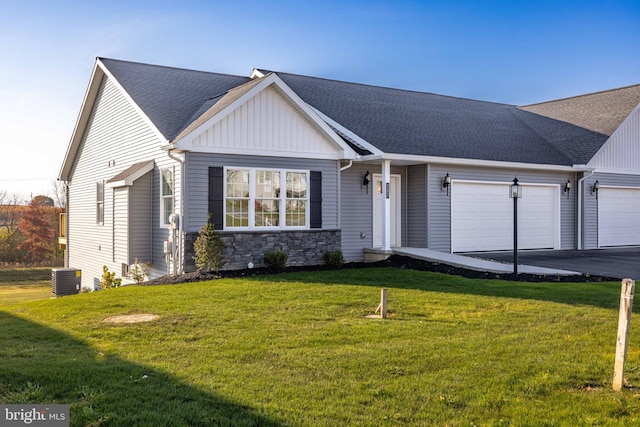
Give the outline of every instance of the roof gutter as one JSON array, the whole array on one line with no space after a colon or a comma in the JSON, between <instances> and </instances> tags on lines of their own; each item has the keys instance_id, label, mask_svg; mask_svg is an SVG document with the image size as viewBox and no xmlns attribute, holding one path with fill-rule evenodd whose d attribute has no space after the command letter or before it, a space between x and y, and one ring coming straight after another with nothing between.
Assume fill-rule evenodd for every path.
<instances>
[{"instance_id":1,"label":"roof gutter","mask_svg":"<svg viewBox=\"0 0 640 427\"><path fill-rule=\"evenodd\" d=\"M362 156L360 160L364 162L369 161L376 161L389 160L393 162L400 162L410 164L419 164L423 163L434 164L440 164L482 167L505 168L519 168L533 170L542 170L553 171L572 172L576 172L576 166L569 166L546 164L534 164L530 163L471 159L463 158L441 157L416 155L390 154L386 154L376 155Z\"/></svg>"}]
</instances>

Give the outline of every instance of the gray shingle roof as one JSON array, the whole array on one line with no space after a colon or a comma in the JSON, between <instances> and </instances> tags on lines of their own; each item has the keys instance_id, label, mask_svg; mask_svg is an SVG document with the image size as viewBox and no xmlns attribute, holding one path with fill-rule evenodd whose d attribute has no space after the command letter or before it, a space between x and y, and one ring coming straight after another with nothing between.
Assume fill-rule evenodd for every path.
<instances>
[{"instance_id":1,"label":"gray shingle roof","mask_svg":"<svg viewBox=\"0 0 640 427\"><path fill-rule=\"evenodd\" d=\"M606 140L606 136L566 123L518 110L516 106L410 91L336 81L284 73L276 74L305 101L386 153L392 153L543 164L571 165L585 163ZM575 146L580 148L576 151L571 150Z\"/></svg>"},{"instance_id":2,"label":"gray shingle roof","mask_svg":"<svg viewBox=\"0 0 640 427\"><path fill-rule=\"evenodd\" d=\"M194 114L208 101L224 94L231 89L250 81L249 77L244 77L144 64L103 58L99 58L102 62L168 141L172 141L186 126L194 120Z\"/></svg>"},{"instance_id":3,"label":"gray shingle roof","mask_svg":"<svg viewBox=\"0 0 640 427\"><path fill-rule=\"evenodd\" d=\"M276 74L306 102L385 153L559 165L586 164L608 138L607 134L529 111L529 107L520 108L516 106L338 81L285 73ZM169 141L173 141L181 132L192 128L235 99L234 93L241 93L250 85L250 78L127 62L109 59L100 59L108 69Z\"/></svg>"},{"instance_id":4,"label":"gray shingle roof","mask_svg":"<svg viewBox=\"0 0 640 427\"><path fill-rule=\"evenodd\" d=\"M207 100L188 122L188 124L175 139L179 139L199 126L220 112L260 82L261 78L256 78L230 90L223 95Z\"/></svg>"}]
</instances>

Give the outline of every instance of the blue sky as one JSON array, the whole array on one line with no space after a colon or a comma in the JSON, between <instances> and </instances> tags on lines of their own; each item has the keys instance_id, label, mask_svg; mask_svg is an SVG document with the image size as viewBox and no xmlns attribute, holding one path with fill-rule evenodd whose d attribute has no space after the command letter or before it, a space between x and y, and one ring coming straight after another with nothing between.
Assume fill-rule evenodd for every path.
<instances>
[{"instance_id":1,"label":"blue sky","mask_svg":"<svg viewBox=\"0 0 640 427\"><path fill-rule=\"evenodd\" d=\"M114 1L0 0L0 134L3 151L0 172L0 190L29 199L31 195L51 193L51 182L56 178L80 108L96 56L247 76L254 67L349 81L522 105L640 83L640 1L453 1L375 1L326 0L314 2L282 0L247 1L143 0Z\"/></svg>"}]
</instances>

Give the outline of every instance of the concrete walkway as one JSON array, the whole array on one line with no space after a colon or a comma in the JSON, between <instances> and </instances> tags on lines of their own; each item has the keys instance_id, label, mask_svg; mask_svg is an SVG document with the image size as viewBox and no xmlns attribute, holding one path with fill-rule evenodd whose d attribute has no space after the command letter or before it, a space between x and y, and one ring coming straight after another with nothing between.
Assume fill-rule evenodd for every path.
<instances>
[{"instance_id":1,"label":"concrete walkway","mask_svg":"<svg viewBox=\"0 0 640 427\"><path fill-rule=\"evenodd\" d=\"M511 263L486 260L467 256L445 253L423 248L402 247L392 249L395 254L407 256L432 262L436 262L462 268L479 271L484 271L504 274L513 273L513 264ZM572 271L518 264L518 273L541 275L561 275L565 276L572 275L579 275L582 273Z\"/></svg>"}]
</instances>

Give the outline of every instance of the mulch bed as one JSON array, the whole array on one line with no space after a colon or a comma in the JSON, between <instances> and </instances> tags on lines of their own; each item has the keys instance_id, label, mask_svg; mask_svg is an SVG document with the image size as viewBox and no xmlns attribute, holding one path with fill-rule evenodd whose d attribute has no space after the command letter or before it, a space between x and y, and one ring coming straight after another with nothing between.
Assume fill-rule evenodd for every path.
<instances>
[{"instance_id":1,"label":"mulch bed","mask_svg":"<svg viewBox=\"0 0 640 427\"><path fill-rule=\"evenodd\" d=\"M511 274L503 274L465 269L436 262L432 262L399 255L393 255L386 260L373 263L366 263L360 262L346 263L342 269L357 268L389 267L435 272L459 276L467 278L484 279L493 279L528 282L590 282L619 281L619 279L600 276L586 275L573 275L569 276L555 275ZM187 273L181 275L165 276L142 284L147 286L165 284L175 284L204 281L221 278L233 278L275 274L283 272L316 271L330 270L321 264L314 266L294 266L279 270L270 269L265 267L249 269L221 271L217 273L203 273L199 272Z\"/></svg>"}]
</instances>

